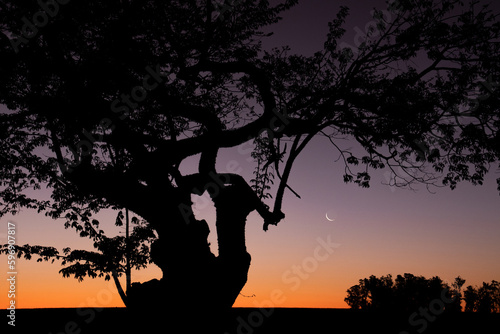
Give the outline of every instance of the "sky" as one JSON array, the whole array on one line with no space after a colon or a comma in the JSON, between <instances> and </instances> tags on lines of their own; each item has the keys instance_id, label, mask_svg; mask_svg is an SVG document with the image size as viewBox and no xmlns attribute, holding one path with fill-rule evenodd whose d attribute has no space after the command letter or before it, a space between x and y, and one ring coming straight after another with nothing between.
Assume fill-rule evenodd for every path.
<instances>
[{"instance_id":1,"label":"sky","mask_svg":"<svg viewBox=\"0 0 500 334\"><path fill-rule=\"evenodd\" d=\"M342 182L343 166L336 151L325 138L318 137L312 141L293 166L289 184L302 198L286 191L283 208L286 218L277 226L271 226L267 232L262 231L262 219L254 211L247 219L247 248L252 257L248 280L234 306L239 307L297 307L344 308L347 289L364 277L410 273L428 277L439 276L449 284L459 275L466 280L465 286L500 280L500 200L495 181L500 172L493 167L483 186L476 187L466 183L459 184L455 190L437 188L431 193L422 186L413 191L385 185L388 175L386 171L373 171L371 187L366 189ZM61 278L59 265L41 262L17 260L16 303L19 308L70 307L123 307L113 282L102 279L87 279L80 283L73 278ZM294 52L309 55L321 48L327 31L327 22L332 19L341 3L352 6L351 16L347 19L345 43L355 45L357 31L363 31L369 22L371 7L386 8L383 1L363 1L307 0L293 8L273 30L275 34L264 44L266 48L289 44ZM6 243L8 221L16 225L16 240L18 244L37 244L57 247L92 248L90 240L78 237L74 230L64 230L63 220L52 220L28 209L15 216L5 216L0 219L0 244ZM246 144L220 152L217 167L219 172L238 172L249 181L253 168L250 156ZM209 239L216 254L215 211L207 197L195 197L195 216L208 220L212 232ZM104 212L97 216L109 236L125 232L113 224L116 213ZM133 272L132 281L143 282L159 276L160 272L153 264L150 269ZM0 288L0 307L5 308L9 303L7 283L3 278ZM185 173L193 171L198 161L196 156L182 162ZM7 277L7 258L0 256L2 271Z\"/></svg>"}]
</instances>

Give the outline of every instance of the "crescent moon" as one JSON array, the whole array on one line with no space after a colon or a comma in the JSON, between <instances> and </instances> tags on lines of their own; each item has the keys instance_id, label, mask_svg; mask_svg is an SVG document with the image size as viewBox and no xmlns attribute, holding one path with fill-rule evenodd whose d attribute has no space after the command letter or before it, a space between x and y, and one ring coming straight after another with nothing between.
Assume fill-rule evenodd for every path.
<instances>
[{"instance_id":1,"label":"crescent moon","mask_svg":"<svg viewBox=\"0 0 500 334\"><path fill-rule=\"evenodd\" d=\"M326 213L325 216L327 220L332 222L336 219L331 219L328 217L328 213Z\"/></svg>"}]
</instances>

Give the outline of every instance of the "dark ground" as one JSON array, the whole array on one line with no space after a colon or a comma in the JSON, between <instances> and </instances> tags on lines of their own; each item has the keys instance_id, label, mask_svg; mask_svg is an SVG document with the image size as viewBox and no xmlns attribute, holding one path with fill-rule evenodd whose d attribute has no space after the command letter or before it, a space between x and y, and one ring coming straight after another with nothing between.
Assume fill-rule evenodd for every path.
<instances>
[{"instance_id":1,"label":"dark ground","mask_svg":"<svg viewBox=\"0 0 500 334\"><path fill-rule=\"evenodd\" d=\"M500 314L485 315L466 313L461 313L452 315L444 314L439 315L430 321L420 316L414 318L413 327L408 320L408 315L392 313L374 313L355 311L344 309L293 309L281 308L261 310L257 309L237 308L233 310L235 320L234 326L226 331L227 334L251 334L284 333L288 334L299 333L303 334L316 333L368 333L401 334L405 331L409 333L423 333L427 334L436 333L469 333L473 334L492 333L500 333ZM0 315L3 323L1 327L7 329L7 333L54 334L148 333L185 333L180 328L151 331L147 330L148 318L146 310L132 314L121 308L94 309L90 308L83 309L50 309L16 310L16 325L15 329L7 324L8 319L6 310L0 310ZM129 322L135 322L135 326Z\"/></svg>"}]
</instances>

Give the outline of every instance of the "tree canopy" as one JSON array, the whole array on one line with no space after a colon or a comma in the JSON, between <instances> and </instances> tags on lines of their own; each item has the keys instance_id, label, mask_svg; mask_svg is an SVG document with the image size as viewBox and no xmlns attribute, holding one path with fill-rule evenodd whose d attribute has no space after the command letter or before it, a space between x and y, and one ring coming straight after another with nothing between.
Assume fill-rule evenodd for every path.
<instances>
[{"instance_id":1,"label":"tree canopy","mask_svg":"<svg viewBox=\"0 0 500 334\"><path fill-rule=\"evenodd\" d=\"M131 208L146 218L149 206L158 204L149 194L161 192L169 199L181 187L204 189L208 181L181 175L178 168L181 161L192 155L201 154L199 175L214 171L218 149L254 140L257 165L253 189L260 198L265 198L271 171L280 178L271 211L260 210L266 221L265 227L280 220L282 199L293 161L314 135L328 136L336 146L339 137L354 138L366 149L366 155L358 157L338 146L346 164L345 181L369 187L369 169L402 166L391 181L397 185L407 185L417 181L435 185L440 181L453 188L463 179L479 185L499 154L497 77L499 72L497 39L499 34L498 14L477 3L462 7L460 1L397 1L396 18L389 23L376 11L377 28L368 35L355 55L349 48L338 47L349 10L343 7L331 23L324 49L309 57L289 53L288 48L261 49L262 28L278 21L280 13L297 2L292 0L272 8L267 1L242 1L221 15L210 1L170 2L117 1L62 4L45 25L28 23L40 12L48 12L34 3L2 2L0 102L11 110L1 112L2 158L2 213L15 212L19 206L34 207L55 217L78 206L96 210L114 205ZM39 200L26 190L39 189L43 184L53 189L53 201ZM117 188L133 189L127 198ZM358 163L367 167L358 171L353 169Z\"/></svg>"},{"instance_id":2,"label":"tree canopy","mask_svg":"<svg viewBox=\"0 0 500 334\"><path fill-rule=\"evenodd\" d=\"M470 312L491 313L500 313L500 283L494 280L490 283L483 282L482 286L474 287L470 285L464 290L465 310Z\"/></svg>"}]
</instances>

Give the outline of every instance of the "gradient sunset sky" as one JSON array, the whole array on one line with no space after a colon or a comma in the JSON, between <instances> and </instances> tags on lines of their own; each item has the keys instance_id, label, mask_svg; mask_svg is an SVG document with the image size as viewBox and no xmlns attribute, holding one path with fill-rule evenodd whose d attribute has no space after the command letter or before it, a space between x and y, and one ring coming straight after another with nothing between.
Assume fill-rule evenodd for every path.
<instances>
[{"instance_id":1,"label":"gradient sunset sky","mask_svg":"<svg viewBox=\"0 0 500 334\"><path fill-rule=\"evenodd\" d=\"M289 192L285 193L283 211L287 217L276 227L272 225L267 233L262 230L262 220L255 211L249 216L247 224L247 247L252 259L248 282L234 306L343 308L347 289L366 276L410 273L427 277L438 276L450 283L459 275L466 280L465 286L500 279L500 200L495 180L500 174L500 170L494 165L483 186L477 187L462 182L453 192L448 188L434 188L432 194L421 185L414 191L386 186L388 175L385 170L373 172L369 190L343 183L343 162L337 160L339 154L327 139L318 136L297 160L293 168L289 184L302 198L297 198ZM57 264L18 260L17 265L17 307L23 308L68 307L123 307L114 284L103 279L86 279L81 283L71 278L64 278L57 272L62 268ZM322 48L329 20L333 19L340 5L351 6L351 13L345 26L347 33L342 41L353 45L358 30L365 31L365 25L371 21L370 10L374 7L386 9L384 1L307 0L290 10L282 21L272 29L276 33L264 43L267 48L289 44L294 52L309 55ZM40 245L92 249L92 242L63 227L64 220L53 220L29 210L23 210L19 215L0 218L0 245L7 242L7 221L16 223L17 244ZM238 172L250 181L254 166L251 161L247 143L237 147L221 151L217 167L219 172ZM215 210L207 198L193 196L196 202L195 215L209 222L211 230L210 240L214 253L218 253L215 232ZM103 212L98 217L109 237L125 230L113 225L117 212ZM131 280L142 282L159 276L160 272L153 264L150 269L134 272ZM2 279L0 287L0 308L6 308L8 303L6 279ZM197 156L184 161L182 167L185 173L194 172L197 164ZM5 277L7 270L7 259L3 254L0 259ZM358 150L354 142L343 141L340 145Z\"/></svg>"}]
</instances>

